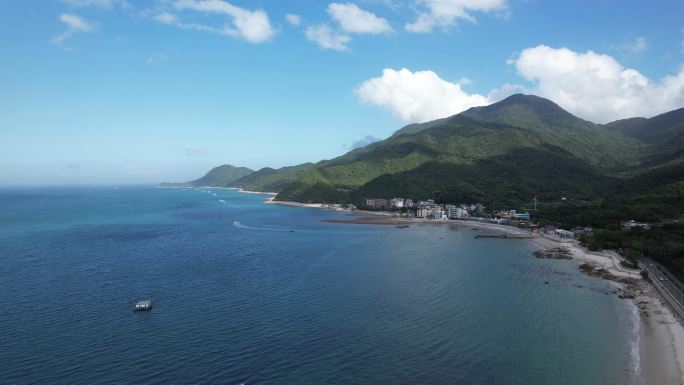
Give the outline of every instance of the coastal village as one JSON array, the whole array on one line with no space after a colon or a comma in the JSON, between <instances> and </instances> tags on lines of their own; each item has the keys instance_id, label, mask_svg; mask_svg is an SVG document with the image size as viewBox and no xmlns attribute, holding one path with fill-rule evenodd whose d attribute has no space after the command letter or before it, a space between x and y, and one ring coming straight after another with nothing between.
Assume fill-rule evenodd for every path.
<instances>
[{"instance_id":1,"label":"coastal village","mask_svg":"<svg viewBox=\"0 0 684 385\"><path fill-rule=\"evenodd\" d=\"M578 228L571 231L550 226L541 227L532 220L530 211L520 212L514 209L494 211L490 214L485 213L485 207L482 203L438 204L432 199L415 201L411 199L399 198L386 199L368 198L365 202L365 209L372 211L382 211L387 212L394 216L406 218L418 218L430 220L472 220L494 224L512 226L550 235L554 235L561 239L571 239L576 238L585 233L591 232L592 228ZM347 205L348 209L358 209L352 205Z\"/></svg>"}]
</instances>

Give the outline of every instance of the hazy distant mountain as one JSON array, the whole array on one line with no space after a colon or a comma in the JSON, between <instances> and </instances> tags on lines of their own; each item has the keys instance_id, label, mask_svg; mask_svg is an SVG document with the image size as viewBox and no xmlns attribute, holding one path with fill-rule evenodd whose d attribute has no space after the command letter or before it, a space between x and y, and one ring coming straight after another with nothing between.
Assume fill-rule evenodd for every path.
<instances>
[{"instance_id":1,"label":"hazy distant mountain","mask_svg":"<svg viewBox=\"0 0 684 385\"><path fill-rule=\"evenodd\" d=\"M247 175L230 183L231 187L239 187L251 191L274 192L280 191L288 185L316 166L312 163L306 163L297 166L283 167L279 169L275 169L267 167Z\"/></svg>"},{"instance_id":2,"label":"hazy distant mountain","mask_svg":"<svg viewBox=\"0 0 684 385\"><path fill-rule=\"evenodd\" d=\"M221 166L215 167L202 177L196 180L182 183L161 183L159 187L227 187L235 181L245 176L253 173L254 171L245 167L238 167L226 164Z\"/></svg>"}]
</instances>

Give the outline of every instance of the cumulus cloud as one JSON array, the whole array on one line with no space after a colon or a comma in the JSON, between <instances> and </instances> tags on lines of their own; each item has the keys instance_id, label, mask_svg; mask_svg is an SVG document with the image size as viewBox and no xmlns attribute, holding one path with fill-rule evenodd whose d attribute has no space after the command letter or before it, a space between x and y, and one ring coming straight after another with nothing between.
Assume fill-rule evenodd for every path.
<instances>
[{"instance_id":1,"label":"cumulus cloud","mask_svg":"<svg viewBox=\"0 0 684 385\"><path fill-rule=\"evenodd\" d=\"M64 13L59 16L59 20L67 26L67 30L60 34L53 37L52 42L56 44L61 44L65 40L70 37L74 34L80 32L91 32L94 28L91 24L82 18L76 15L72 14L68 14Z\"/></svg>"},{"instance_id":2,"label":"cumulus cloud","mask_svg":"<svg viewBox=\"0 0 684 385\"><path fill-rule=\"evenodd\" d=\"M288 13L287 15L286 13L286 19L289 24L293 26L299 26L301 23L301 18L299 15L295 14Z\"/></svg>"},{"instance_id":3,"label":"cumulus cloud","mask_svg":"<svg viewBox=\"0 0 684 385\"><path fill-rule=\"evenodd\" d=\"M505 84L488 92L486 96L475 93L467 93L462 88L469 81L450 82L442 79L433 71L418 71L385 69L381 76L364 81L355 91L359 101L388 109L401 121L423 122L459 113L471 107L491 104L516 93L533 94L550 99L577 116L599 123L606 123L615 120L638 116L650 117L671 110L684 107L684 65L676 73L657 80L650 79L635 69L626 68L611 56L590 51L583 53L564 48L557 48L541 45L523 50L519 55L508 62L516 68L519 75L530 83L524 84Z\"/></svg>"},{"instance_id":4,"label":"cumulus cloud","mask_svg":"<svg viewBox=\"0 0 684 385\"><path fill-rule=\"evenodd\" d=\"M684 106L684 67L675 75L667 76L657 81L651 80L636 70L624 67L612 57L590 51L579 53L566 48L555 48L542 45L536 47L525 49L513 63L521 76L535 85L532 91L537 95L548 98L580 117L602 123L633 116L649 116Z\"/></svg>"},{"instance_id":5,"label":"cumulus cloud","mask_svg":"<svg viewBox=\"0 0 684 385\"><path fill-rule=\"evenodd\" d=\"M415 5L419 10L417 18L414 22L405 24L405 29L410 32L426 33L431 31L435 28L447 28L455 24L461 20L472 22L477 22L472 12L501 12L507 10L507 0L415 0Z\"/></svg>"},{"instance_id":6,"label":"cumulus cloud","mask_svg":"<svg viewBox=\"0 0 684 385\"><path fill-rule=\"evenodd\" d=\"M173 4L176 9L180 11L188 10L192 11L225 15L231 19L230 25L220 28L200 24L188 23L183 23L177 20L172 20L169 18L158 20L169 24L173 24L182 28L218 33L227 35L253 43L261 43L269 40L275 35L276 31L271 25L267 13L260 9L253 11L238 7L222 0L176 0Z\"/></svg>"},{"instance_id":7,"label":"cumulus cloud","mask_svg":"<svg viewBox=\"0 0 684 385\"><path fill-rule=\"evenodd\" d=\"M488 98L479 94L469 94L463 91L459 83L443 80L433 71L419 71L413 72L405 68L399 70L389 69L383 69L382 76L370 79L362 83L355 91L360 101L388 109L399 119L406 122L424 122L451 115L461 112L471 107L490 104Z\"/></svg>"},{"instance_id":8,"label":"cumulus cloud","mask_svg":"<svg viewBox=\"0 0 684 385\"><path fill-rule=\"evenodd\" d=\"M323 23L316 26L309 26L305 32L307 39L314 42L324 49L329 49L341 51L348 50L348 44L352 38L347 35L341 34L332 30L328 25Z\"/></svg>"},{"instance_id":9,"label":"cumulus cloud","mask_svg":"<svg viewBox=\"0 0 684 385\"><path fill-rule=\"evenodd\" d=\"M349 33L366 34L382 34L394 31L386 19L379 17L372 13L361 9L356 5L352 3L331 3L327 10L330 15L340 26L343 30Z\"/></svg>"}]
</instances>

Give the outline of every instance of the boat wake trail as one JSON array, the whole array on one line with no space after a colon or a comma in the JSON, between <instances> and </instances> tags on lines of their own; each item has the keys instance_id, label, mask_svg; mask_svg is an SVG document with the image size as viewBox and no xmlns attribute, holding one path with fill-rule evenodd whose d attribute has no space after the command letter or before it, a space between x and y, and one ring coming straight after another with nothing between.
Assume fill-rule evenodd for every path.
<instances>
[{"instance_id":1,"label":"boat wake trail","mask_svg":"<svg viewBox=\"0 0 684 385\"><path fill-rule=\"evenodd\" d=\"M306 234L329 235L337 235L342 234L360 236L358 237L373 235L369 232L357 231L351 231L348 229L329 230L305 229L299 228L295 229L291 228L263 227L250 226L241 223L239 219L237 219L233 222L233 226L240 229L260 231L276 232L291 233Z\"/></svg>"},{"instance_id":2,"label":"boat wake trail","mask_svg":"<svg viewBox=\"0 0 684 385\"><path fill-rule=\"evenodd\" d=\"M294 232L295 230L284 228L259 227L249 226L242 224L239 220L235 220L233 224L234 227L242 229L255 230L261 231L282 232Z\"/></svg>"}]
</instances>

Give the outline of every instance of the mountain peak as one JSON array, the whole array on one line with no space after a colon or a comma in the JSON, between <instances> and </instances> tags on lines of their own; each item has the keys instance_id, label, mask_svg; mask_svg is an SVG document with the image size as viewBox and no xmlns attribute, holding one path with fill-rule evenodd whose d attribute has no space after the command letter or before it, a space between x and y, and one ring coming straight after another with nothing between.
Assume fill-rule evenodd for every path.
<instances>
[{"instance_id":1,"label":"mountain peak","mask_svg":"<svg viewBox=\"0 0 684 385\"><path fill-rule=\"evenodd\" d=\"M587 128L595 124L579 118L568 112L552 101L538 96L520 94L516 94L488 106L474 107L460 114L480 122L504 124L534 130L553 128L560 128L571 129L579 127Z\"/></svg>"},{"instance_id":2,"label":"mountain peak","mask_svg":"<svg viewBox=\"0 0 684 385\"><path fill-rule=\"evenodd\" d=\"M222 165L212 169L202 177L196 180L183 183L162 183L162 187L226 187L236 180L253 173L254 171L245 167L238 167L228 164Z\"/></svg>"}]
</instances>

